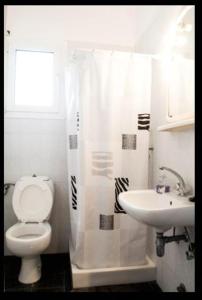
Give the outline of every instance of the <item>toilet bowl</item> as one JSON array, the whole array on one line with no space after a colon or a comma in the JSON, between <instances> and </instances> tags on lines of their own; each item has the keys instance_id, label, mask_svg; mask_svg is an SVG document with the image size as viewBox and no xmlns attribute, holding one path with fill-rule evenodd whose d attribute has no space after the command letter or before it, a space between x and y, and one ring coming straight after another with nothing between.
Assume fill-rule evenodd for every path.
<instances>
[{"instance_id":1,"label":"toilet bowl","mask_svg":"<svg viewBox=\"0 0 202 300\"><path fill-rule=\"evenodd\" d=\"M20 274L18 278L20 282L27 284L33 283L37 281L41 278L41 263L40 254L44 252L50 244L51 236L51 227L48 221L52 208L54 189L52 180L48 179L42 175L37 177L23 177L16 183L14 191L12 204L15 213L18 218L19 222L11 227L6 232L6 241L8 249L14 254L22 258Z\"/></svg>"}]
</instances>

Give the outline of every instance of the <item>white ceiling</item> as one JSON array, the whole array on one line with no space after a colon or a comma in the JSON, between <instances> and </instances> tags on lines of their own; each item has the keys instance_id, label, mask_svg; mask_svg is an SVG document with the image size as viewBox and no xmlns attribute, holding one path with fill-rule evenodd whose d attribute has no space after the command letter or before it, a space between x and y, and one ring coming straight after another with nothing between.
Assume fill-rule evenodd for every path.
<instances>
[{"instance_id":1,"label":"white ceiling","mask_svg":"<svg viewBox=\"0 0 202 300\"><path fill-rule=\"evenodd\" d=\"M80 6L60 6L29 6L18 6L12 5L7 7L7 29L11 30L11 34L16 37L27 38L41 38L63 40L82 41L129 47L133 47L139 43L143 46L142 38L147 39L147 31L149 35L150 28L154 28L152 34L158 36L161 31L161 23L166 15L169 20L169 14L172 16L173 11L178 12L183 6L147 5L121 5L123 6L116 5L112 6L108 5L102 5L90 6L86 5ZM155 26L157 23L157 29Z\"/></svg>"}]
</instances>

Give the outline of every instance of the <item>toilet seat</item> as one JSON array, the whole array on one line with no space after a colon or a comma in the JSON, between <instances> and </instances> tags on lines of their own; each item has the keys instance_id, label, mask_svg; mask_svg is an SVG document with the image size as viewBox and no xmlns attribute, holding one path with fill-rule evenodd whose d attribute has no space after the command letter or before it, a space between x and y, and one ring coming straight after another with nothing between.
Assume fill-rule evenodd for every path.
<instances>
[{"instance_id":1,"label":"toilet seat","mask_svg":"<svg viewBox=\"0 0 202 300\"><path fill-rule=\"evenodd\" d=\"M27 177L26 179L20 180L17 182L14 190L12 203L14 211L18 219L22 222L42 222L47 219L51 211L53 202L53 196L52 192L50 188L46 183L46 182L39 178L31 177Z\"/></svg>"},{"instance_id":2,"label":"toilet seat","mask_svg":"<svg viewBox=\"0 0 202 300\"><path fill-rule=\"evenodd\" d=\"M9 228L6 232L6 238L12 241L13 242L26 243L26 244L30 242L40 242L40 240L43 240L51 234L51 227L49 223L47 222L43 222L45 223L18 223Z\"/></svg>"},{"instance_id":3,"label":"toilet seat","mask_svg":"<svg viewBox=\"0 0 202 300\"><path fill-rule=\"evenodd\" d=\"M18 223L9 228L6 232L6 241L8 249L14 254L20 257L24 260L32 258L37 258L37 256L44 252L45 249L49 246L51 238L52 232L50 224L47 222L42 223ZM23 282L27 280L25 275Z\"/></svg>"}]
</instances>

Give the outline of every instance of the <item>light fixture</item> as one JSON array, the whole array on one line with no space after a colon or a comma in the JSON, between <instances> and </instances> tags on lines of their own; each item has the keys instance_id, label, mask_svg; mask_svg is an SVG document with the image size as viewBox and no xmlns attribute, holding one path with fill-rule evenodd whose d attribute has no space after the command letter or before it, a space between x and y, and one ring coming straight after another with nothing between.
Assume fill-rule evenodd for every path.
<instances>
[{"instance_id":1,"label":"light fixture","mask_svg":"<svg viewBox=\"0 0 202 300\"><path fill-rule=\"evenodd\" d=\"M191 32L192 28L192 24L185 24L185 31L187 32Z\"/></svg>"},{"instance_id":2,"label":"light fixture","mask_svg":"<svg viewBox=\"0 0 202 300\"><path fill-rule=\"evenodd\" d=\"M177 31L180 32L191 32L192 28L192 24L188 23L187 24L183 23L179 23L177 27Z\"/></svg>"},{"instance_id":3,"label":"light fixture","mask_svg":"<svg viewBox=\"0 0 202 300\"><path fill-rule=\"evenodd\" d=\"M178 47L183 47L187 42L187 38L184 36L177 36L175 40L175 45Z\"/></svg>"}]
</instances>

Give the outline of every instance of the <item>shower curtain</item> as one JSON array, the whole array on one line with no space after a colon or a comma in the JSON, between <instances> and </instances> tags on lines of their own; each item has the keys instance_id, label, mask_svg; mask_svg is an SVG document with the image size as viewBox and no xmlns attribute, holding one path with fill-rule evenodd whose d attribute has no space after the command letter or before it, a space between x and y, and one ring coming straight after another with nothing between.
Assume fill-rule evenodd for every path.
<instances>
[{"instance_id":1,"label":"shower curtain","mask_svg":"<svg viewBox=\"0 0 202 300\"><path fill-rule=\"evenodd\" d=\"M148 150L149 144L150 110L151 63L150 58L142 55L119 52L103 51L105 50L83 51L78 49L68 53L65 79L67 119L68 177L71 231L70 244L70 252L71 262L79 268L121 267L145 264L147 227L128 216L118 201L118 194L123 191L148 188Z\"/></svg>"}]
</instances>

